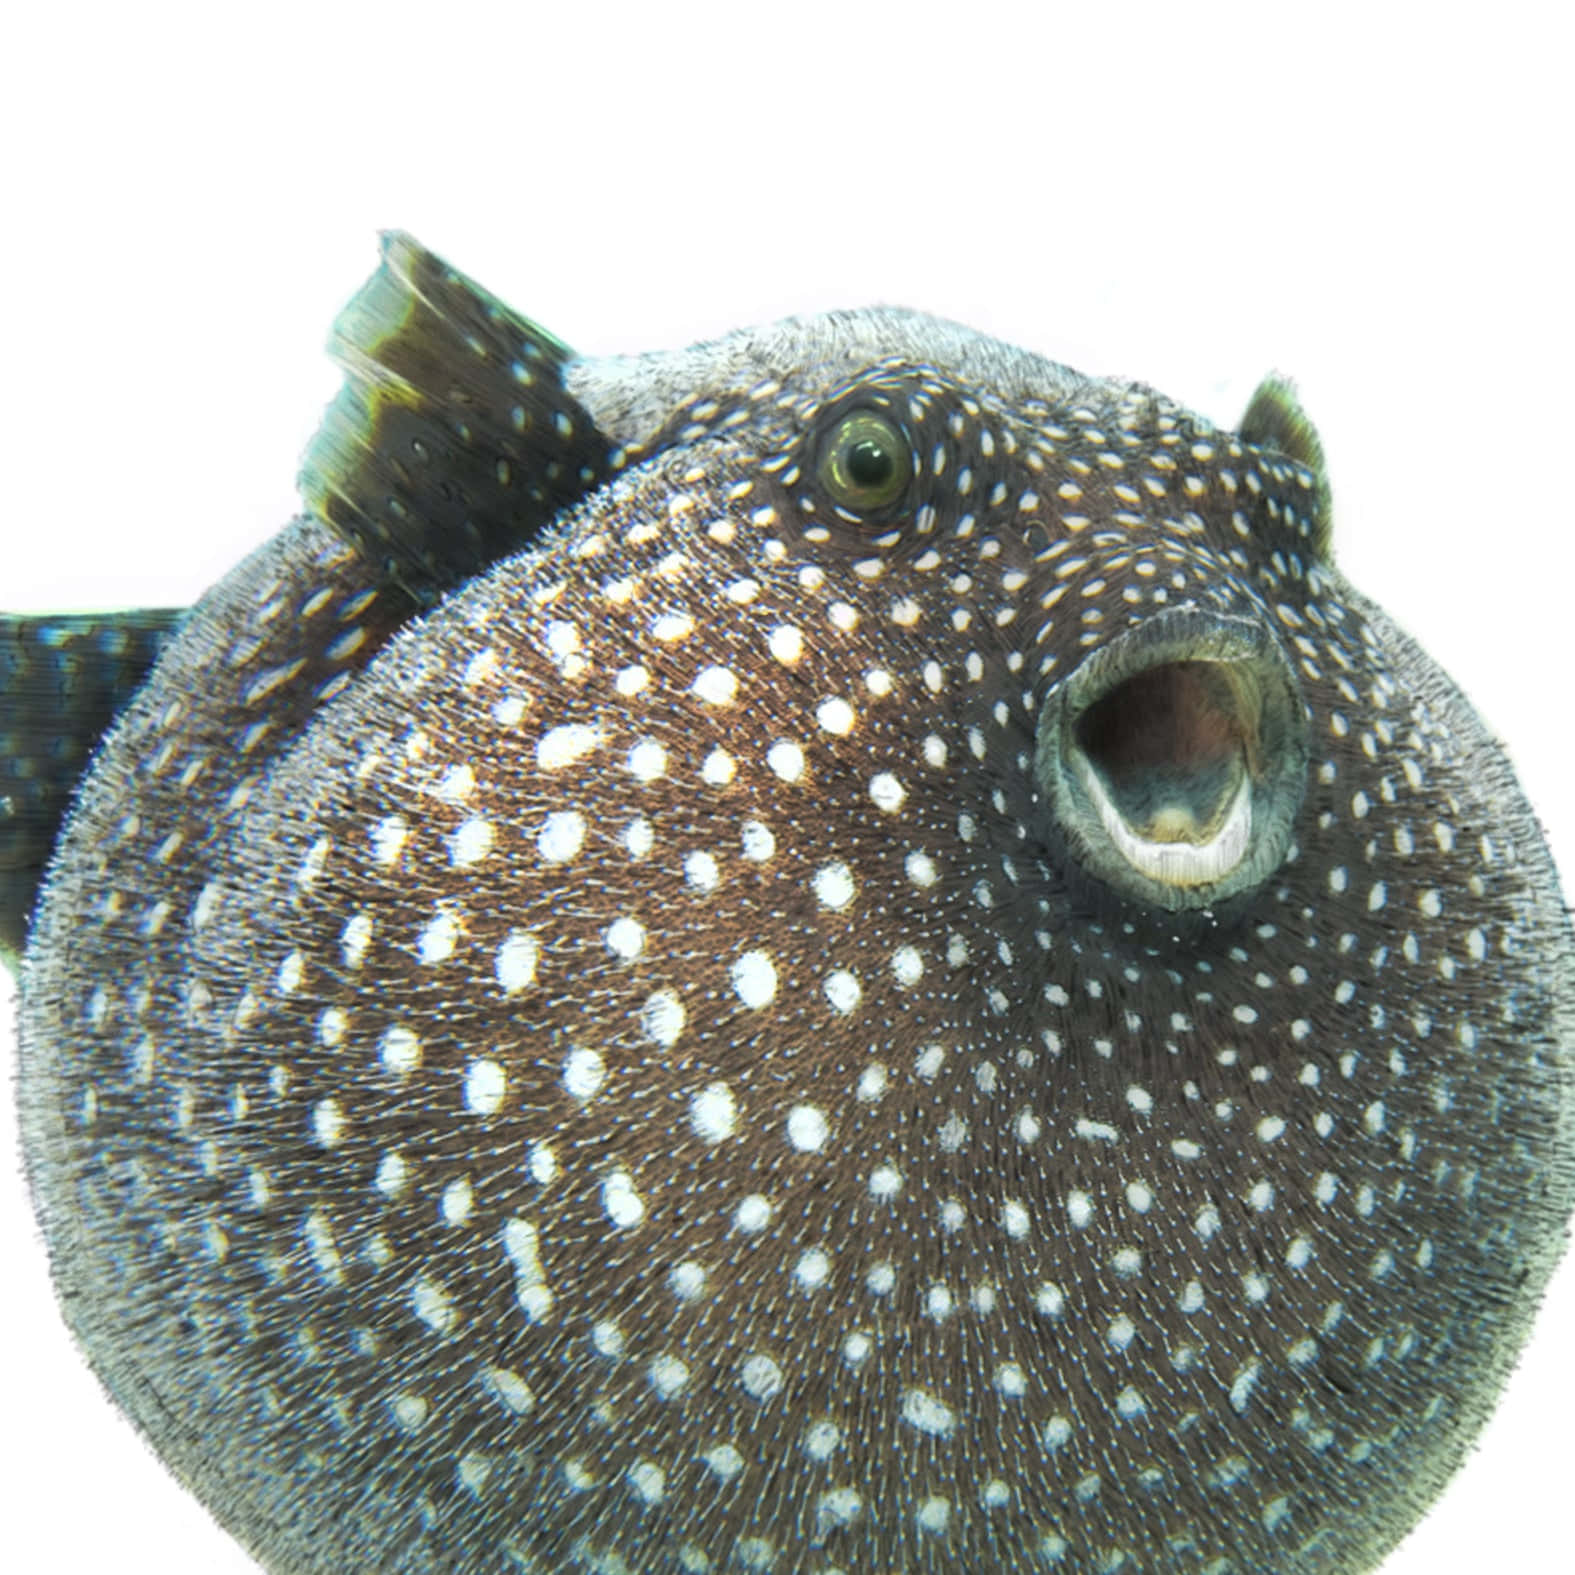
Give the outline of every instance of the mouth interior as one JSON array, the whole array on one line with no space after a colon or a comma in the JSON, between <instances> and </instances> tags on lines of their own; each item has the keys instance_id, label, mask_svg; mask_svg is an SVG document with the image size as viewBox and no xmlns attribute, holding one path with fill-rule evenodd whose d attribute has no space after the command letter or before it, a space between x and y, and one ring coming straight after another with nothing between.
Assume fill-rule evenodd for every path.
<instances>
[{"instance_id":1,"label":"mouth interior","mask_svg":"<svg viewBox=\"0 0 1575 1575\"><path fill-rule=\"evenodd\" d=\"M1168 884L1195 885L1218 880L1240 862L1251 839L1252 781L1258 726L1256 688L1241 664L1225 661L1183 660L1159 664L1125 680L1088 707L1076 721L1074 735L1085 787L1113 843L1135 868Z\"/></svg>"}]
</instances>

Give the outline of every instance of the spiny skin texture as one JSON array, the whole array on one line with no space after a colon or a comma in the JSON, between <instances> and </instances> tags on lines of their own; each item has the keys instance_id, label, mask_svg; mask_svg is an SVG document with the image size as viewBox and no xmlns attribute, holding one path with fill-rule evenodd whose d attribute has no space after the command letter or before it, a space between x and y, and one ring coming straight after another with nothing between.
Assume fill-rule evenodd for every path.
<instances>
[{"instance_id":1,"label":"spiny skin texture","mask_svg":"<svg viewBox=\"0 0 1575 1575\"><path fill-rule=\"evenodd\" d=\"M622 466L522 551L445 594L421 620L373 560L307 519L259 550L201 603L95 764L51 875L23 974L23 1091L29 1160L66 1311L102 1378L174 1468L272 1571L856 1574L908 1571L1330 1575L1371 1568L1426 1508L1486 1416L1558 1253L1571 1200L1571 944L1553 870L1506 762L1448 680L1323 558L1320 477L1129 384L1097 382L909 313L871 312L785 325L664 359L570 366L569 385ZM1284 862L1215 910L1168 914L1125 897L1072 858L1034 767L1041 715L1088 658L1177 608L1270 630L1305 702L1307 771ZM815 456L845 410L878 407L911 441L916 474L901 503L876 521L840 516L821 490Z\"/></svg>"}]
</instances>

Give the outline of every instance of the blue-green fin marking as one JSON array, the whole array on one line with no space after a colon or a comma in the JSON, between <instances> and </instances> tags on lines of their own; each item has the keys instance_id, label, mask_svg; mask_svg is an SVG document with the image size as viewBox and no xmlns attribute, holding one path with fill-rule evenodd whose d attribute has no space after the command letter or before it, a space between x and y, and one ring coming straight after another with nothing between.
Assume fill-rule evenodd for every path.
<instances>
[{"instance_id":1,"label":"blue-green fin marking","mask_svg":"<svg viewBox=\"0 0 1575 1575\"><path fill-rule=\"evenodd\" d=\"M1304 466L1314 476L1314 504L1311 532L1313 555L1316 561L1329 561L1332 551L1332 502L1324 453L1319 433L1303 408L1293 380L1272 372L1261 381L1249 402L1239 428L1241 439L1257 447L1272 450Z\"/></svg>"},{"instance_id":2,"label":"blue-green fin marking","mask_svg":"<svg viewBox=\"0 0 1575 1575\"><path fill-rule=\"evenodd\" d=\"M21 952L38 885L80 776L113 718L140 684L186 613L179 609L153 609L113 613L32 616L0 614L0 962L13 967Z\"/></svg>"},{"instance_id":3,"label":"blue-green fin marking","mask_svg":"<svg viewBox=\"0 0 1575 1575\"><path fill-rule=\"evenodd\" d=\"M448 589L524 546L558 511L582 498L609 473L612 446L564 386L562 372L572 354L562 343L510 309L402 233L384 235L382 265L337 319L328 347L348 375L304 457L299 486L308 509L371 556L421 605L431 604Z\"/></svg>"}]
</instances>

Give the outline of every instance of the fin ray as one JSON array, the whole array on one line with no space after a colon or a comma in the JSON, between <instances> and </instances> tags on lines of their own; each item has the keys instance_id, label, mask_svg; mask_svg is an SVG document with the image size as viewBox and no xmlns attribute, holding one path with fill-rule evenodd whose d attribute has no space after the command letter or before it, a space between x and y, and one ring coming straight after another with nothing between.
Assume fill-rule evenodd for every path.
<instances>
[{"instance_id":1,"label":"fin ray","mask_svg":"<svg viewBox=\"0 0 1575 1575\"><path fill-rule=\"evenodd\" d=\"M1251 398L1238 430L1243 440L1255 446L1270 449L1304 466L1314 476L1314 505L1311 526L1312 549L1315 560L1327 563L1332 555L1332 502L1324 452L1318 432L1303 408L1293 380L1273 372L1262 380Z\"/></svg>"}]
</instances>

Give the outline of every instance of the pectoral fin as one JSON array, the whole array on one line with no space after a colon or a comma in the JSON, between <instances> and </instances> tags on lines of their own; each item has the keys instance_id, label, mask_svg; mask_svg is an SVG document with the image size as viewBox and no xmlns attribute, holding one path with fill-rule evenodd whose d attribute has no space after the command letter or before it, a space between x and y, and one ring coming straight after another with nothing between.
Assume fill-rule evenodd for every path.
<instances>
[{"instance_id":1,"label":"pectoral fin","mask_svg":"<svg viewBox=\"0 0 1575 1575\"><path fill-rule=\"evenodd\" d=\"M31 616L0 614L0 962L14 968L22 950L37 889L78 780L110 723L141 682L186 614L182 609L152 609L116 613Z\"/></svg>"}]
</instances>

